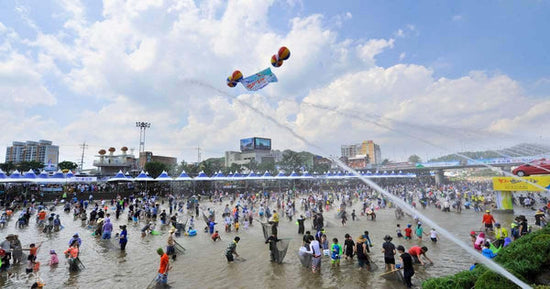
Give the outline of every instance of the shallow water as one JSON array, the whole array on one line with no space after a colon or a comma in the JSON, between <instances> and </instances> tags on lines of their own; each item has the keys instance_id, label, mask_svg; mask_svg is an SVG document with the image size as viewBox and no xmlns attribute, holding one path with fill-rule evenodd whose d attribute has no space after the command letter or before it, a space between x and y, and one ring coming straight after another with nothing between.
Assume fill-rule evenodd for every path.
<instances>
[{"instance_id":1,"label":"shallow water","mask_svg":"<svg viewBox=\"0 0 550 289\"><path fill-rule=\"evenodd\" d=\"M427 254L436 264L426 268L418 266L412 283L419 286L422 280L431 277L452 274L470 267L475 260L443 237L434 245L426 235L424 241L417 240L405 241L394 236L397 222L404 229L407 223L414 223L409 216L399 220L395 218L393 209L380 209L375 222L360 216L354 223L351 219L346 226L342 227L334 209L324 213L327 235L330 240L336 236L343 245L344 233L349 233L354 239L367 229L374 244L370 256L381 269L374 272L360 271L355 265L343 260L339 268L330 268L330 257L324 257L320 274L312 274L310 270L303 267L296 256L303 236L297 234L298 226L286 218L280 218L279 238L292 238L283 264L272 264L269 260L268 246L264 242L261 226L257 221L245 231L242 225L239 233L224 233L222 224L216 226L221 233L222 241L212 242L208 234L203 233L204 222L198 219L195 224L199 232L197 236L191 237L182 236L176 240L186 248L186 252L175 261L169 274L169 284L174 288L356 288L367 286L373 288L403 288L401 283L377 277L385 270L381 248L385 234L392 235L394 245L404 245L407 249L414 245L426 245L429 249ZM7 234L17 234L25 248L32 242L36 243L43 241L37 260L42 264L39 275L47 284L45 288L90 288L97 285L106 288L145 288L156 275L159 261L156 249L166 245L168 227L161 229L162 235L141 238L140 231L143 224L128 224L129 242L124 253L119 250L118 240L102 240L91 235L93 230L81 225L81 220L74 221L72 216L63 212L59 205L56 212L61 215L64 230L50 234L40 232L32 216L30 225L24 229L16 229L14 217L0 233L2 241ZM461 213L445 213L433 208L426 208L422 212L465 242L469 243L469 231L481 229L481 214L467 209ZM80 257L87 270L71 274L62 253L68 246L68 241L75 232L79 233L83 241ZM236 251L246 260L228 264L223 254L228 243L237 235L241 238ZM25 284L23 280L7 281L4 275L0 283L1 288L30 288L32 281ZM59 256L60 264L54 268L47 266L50 249L55 249ZM514 216L495 214L495 220L508 226ZM203 207L217 207L217 220L221 220L222 205L203 203ZM119 225L127 224L126 213L117 221L112 216L117 233ZM24 273L24 264L13 267L12 272ZM520 209L515 213L530 216L533 212ZM311 221L306 220L306 231L311 227ZM361 204L354 204L353 208L359 211ZM424 228L427 233L431 228Z\"/></svg>"}]
</instances>

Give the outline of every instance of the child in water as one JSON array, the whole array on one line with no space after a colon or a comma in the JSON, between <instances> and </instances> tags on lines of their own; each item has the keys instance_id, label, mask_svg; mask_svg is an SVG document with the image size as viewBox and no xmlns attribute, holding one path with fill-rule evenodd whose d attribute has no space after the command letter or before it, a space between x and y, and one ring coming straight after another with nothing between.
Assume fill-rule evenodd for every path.
<instances>
[{"instance_id":1,"label":"child in water","mask_svg":"<svg viewBox=\"0 0 550 289\"><path fill-rule=\"evenodd\" d=\"M338 243L338 239L337 238L333 238L333 243L331 246L331 261L333 268L336 264L336 266L340 266L340 260L342 253L343 250L341 245Z\"/></svg>"},{"instance_id":2,"label":"child in water","mask_svg":"<svg viewBox=\"0 0 550 289\"><path fill-rule=\"evenodd\" d=\"M397 224L397 226L396 233L398 238L403 238L403 236L401 231L400 224Z\"/></svg>"},{"instance_id":3,"label":"child in water","mask_svg":"<svg viewBox=\"0 0 550 289\"><path fill-rule=\"evenodd\" d=\"M57 265L59 262L58 256L57 255L55 251L56 250L50 250L50 259L49 264L50 266Z\"/></svg>"},{"instance_id":4,"label":"child in water","mask_svg":"<svg viewBox=\"0 0 550 289\"><path fill-rule=\"evenodd\" d=\"M412 236L412 233L411 224L408 224L406 229L403 231L405 231L405 235L404 239L407 240L411 240Z\"/></svg>"}]
</instances>

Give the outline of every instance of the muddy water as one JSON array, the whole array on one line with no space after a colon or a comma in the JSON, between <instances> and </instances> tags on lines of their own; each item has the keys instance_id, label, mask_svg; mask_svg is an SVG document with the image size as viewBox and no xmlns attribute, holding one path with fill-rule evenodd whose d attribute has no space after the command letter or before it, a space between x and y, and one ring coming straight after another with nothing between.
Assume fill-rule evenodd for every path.
<instances>
[{"instance_id":1,"label":"muddy water","mask_svg":"<svg viewBox=\"0 0 550 289\"><path fill-rule=\"evenodd\" d=\"M181 237L176 240L186 248L186 253L173 262L169 277L169 284L174 288L380 288L403 288L399 282L386 280L378 277L384 268L381 247L384 235L389 234L394 237L393 243L408 248L414 245L424 245L429 248L428 255L436 265L426 268L418 267L412 283L419 286L422 280L431 277L452 274L470 267L475 260L442 236L440 241L434 244L426 236L424 242L417 239L407 241L396 238L395 231L397 222L403 228L409 223L413 223L412 218L407 217L396 221L393 209L381 209L375 222L362 217L354 222L350 220L346 226L341 225L334 210L324 213L328 240L336 237L343 243L345 233L349 233L354 239L365 230L369 230L374 246L371 250L371 257L381 268L373 273L361 271L343 259L340 268L331 268L329 257L324 257L320 274L312 274L310 270L302 267L297 257L302 236L297 234L297 224L281 217L279 237L292 239L283 264L270 264L268 247L264 243L261 225L256 222L246 230L242 226L239 233L223 233L223 225L217 225L223 241L214 243L201 229L195 237ZM37 258L42 265L38 275L47 283L46 288L110 288L145 288L155 276L159 261L156 251L157 247L165 247L168 228L164 228L159 236L140 237L140 229L143 224L128 224L129 242L125 252L119 251L117 240L101 240L92 236L92 231L71 216L62 212L62 207L58 207L56 212L60 214L65 228L59 232L46 234L39 231L34 221L25 229L15 229L15 220L10 221L7 227L0 231L0 238L4 239L7 234L18 234L24 247L31 243L44 241ZM422 212L466 242L470 242L468 233L481 227L481 214L468 209L460 213L444 213L431 207ZM76 231L80 234L83 242L80 258L87 269L74 273L70 272L62 252L67 248L69 239ZM228 243L237 235L242 238L236 251L246 260L228 264L223 254ZM30 288L31 282L25 283L25 279L6 281L5 274L0 282L0 288ZM50 248L59 253L60 263L55 269L47 266ZM509 225L513 215L496 215L497 222ZM118 220L114 220L115 228L128 223L125 214ZM221 220L221 206L204 203L204 207L217 207L217 219ZM24 273L24 264L13 267L12 272ZM204 222L197 220L196 225L199 229L204 228ZM528 215L533 212L516 210L516 214L521 213ZM306 223L306 230L312 226L309 219ZM359 211L359 205L352 207ZM424 228L427 233L430 228Z\"/></svg>"}]
</instances>

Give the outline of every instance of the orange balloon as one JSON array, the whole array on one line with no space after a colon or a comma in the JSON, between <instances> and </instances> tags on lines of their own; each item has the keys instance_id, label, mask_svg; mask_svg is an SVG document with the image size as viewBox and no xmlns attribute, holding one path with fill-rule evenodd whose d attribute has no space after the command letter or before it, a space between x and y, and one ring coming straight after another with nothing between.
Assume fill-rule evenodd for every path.
<instances>
[{"instance_id":1,"label":"orange balloon","mask_svg":"<svg viewBox=\"0 0 550 289\"><path fill-rule=\"evenodd\" d=\"M278 52L278 59L281 60L287 60L290 56L290 50L286 47L284 46L280 48Z\"/></svg>"},{"instance_id":2,"label":"orange balloon","mask_svg":"<svg viewBox=\"0 0 550 289\"><path fill-rule=\"evenodd\" d=\"M279 59L277 55L273 55L271 59L271 64L275 67L279 67L283 64L283 60L279 60Z\"/></svg>"},{"instance_id":3,"label":"orange balloon","mask_svg":"<svg viewBox=\"0 0 550 289\"><path fill-rule=\"evenodd\" d=\"M231 78L232 78L233 81L238 82L243 78L243 77L242 73L238 70L235 70L232 74Z\"/></svg>"}]
</instances>

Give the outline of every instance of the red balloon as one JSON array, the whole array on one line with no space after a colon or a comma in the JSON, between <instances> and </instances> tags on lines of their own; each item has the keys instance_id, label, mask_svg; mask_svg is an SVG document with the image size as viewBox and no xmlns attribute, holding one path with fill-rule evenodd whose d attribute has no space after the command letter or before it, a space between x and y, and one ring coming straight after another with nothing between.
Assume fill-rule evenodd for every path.
<instances>
[{"instance_id":1,"label":"red balloon","mask_svg":"<svg viewBox=\"0 0 550 289\"><path fill-rule=\"evenodd\" d=\"M243 76L241 72L239 70L235 70L232 74L232 76L231 77L234 82L240 82L238 81L242 80Z\"/></svg>"},{"instance_id":2,"label":"red balloon","mask_svg":"<svg viewBox=\"0 0 550 289\"><path fill-rule=\"evenodd\" d=\"M290 56L290 51L287 47L283 46L278 51L278 59L281 60L287 60Z\"/></svg>"},{"instance_id":3,"label":"red balloon","mask_svg":"<svg viewBox=\"0 0 550 289\"><path fill-rule=\"evenodd\" d=\"M283 60L279 60L279 59L277 55L273 55L271 59L271 64L275 67L279 67L283 64Z\"/></svg>"}]
</instances>

